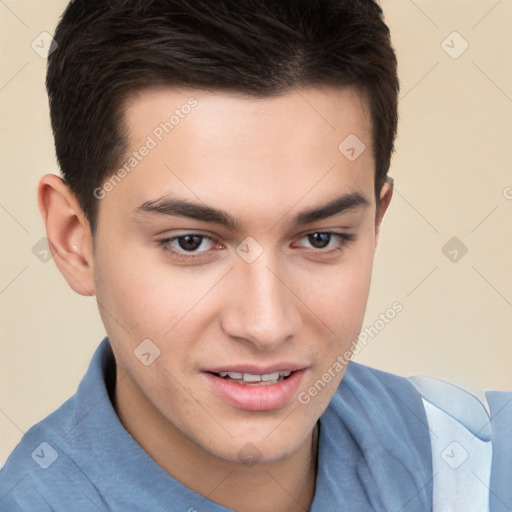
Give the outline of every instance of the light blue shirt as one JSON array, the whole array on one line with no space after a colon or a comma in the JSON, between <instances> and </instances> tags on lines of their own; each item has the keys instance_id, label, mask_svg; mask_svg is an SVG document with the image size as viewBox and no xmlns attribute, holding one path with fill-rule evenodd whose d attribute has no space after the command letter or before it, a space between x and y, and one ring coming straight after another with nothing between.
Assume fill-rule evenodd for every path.
<instances>
[{"instance_id":1,"label":"light blue shirt","mask_svg":"<svg viewBox=\"0 0 512 512\"><path fill-rule=\"evenodd\" d=\"M229 509L213 502L186 487L161 469L126 431L116 415L110 398L115 382L115 364L109 341L106 337L99 346L76 393L57 410L30 429L24 436L0 472L0 512L61 512L136 511L225 512ZM310 512L342 511L359 512L425 512L433 510L435 474L440 461L431 444L432 416L425 404L435 402L436 391L427 385L351 362L332 400L319 421L319 445L316 490ZM492 419L486 432L493 445L492 470L489 483L492 512L512 510L512 393L487 392ZM441 409L435 409L465 428L472 416L468 413L461 423L460 415L446 399ZM461 454L448 448L445 456Z\"/></svg>"}]
</instances>

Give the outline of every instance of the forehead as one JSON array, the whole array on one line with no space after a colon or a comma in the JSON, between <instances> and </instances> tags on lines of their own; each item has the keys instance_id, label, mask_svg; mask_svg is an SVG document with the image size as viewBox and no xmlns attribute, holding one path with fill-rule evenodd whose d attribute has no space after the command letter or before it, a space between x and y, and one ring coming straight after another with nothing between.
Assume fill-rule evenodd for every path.
<instances>
[{"instance_id":1,"label":"forehead","mask_svg":"<svg viewBox=\"0 0 512 512\"><path fill-rule=\"evenodd\" d=\"M303 209L327 201L344 193L364 192L370 201L374 180L374 164L371 136L371 122L367 103L361 94L353 88L310 88L297 89L275 97L257 98L234 93L184 89L154 88L136 92L126 103L124 115L129 147L123 163L126 177L108 195L108 201L117 201L124 208L135 208L146 201L169 194L232 210L234 216L254 213L262 222L271 221L298 202Z\"/></svg>"},{"instance_id":2,"label":"forehead","mask_svg":"<svg viewBox=\"0 0 512 512\"><path fill-rule=\"evenodd\" d=\"M356 132L362 138L366 139L371 129L371 123L368 102L364 94L353 87L339 88L321 86L290 90L277 96L265 97L255 97L235 92L155 87L140 90L130 95L123 106L125 122L131 141L151 133L157 138L167 135L172 131L174 135L189 128L197 135L215 135L211 132L223 128L215 134L219 140L224 133L239 132L240 137L247 133L255 140L254 128L261 134L257 139L267 142L282 128L295 126L295 135L303 134L309 137L311 142L315 142L314 132L320 133L331 130L338 137ZM301 126L293 125L298 120L302 121ZM259 130L263 124L266 130ZM189 116L191 120L183 122Z\"/></svg>"}]
</instances>

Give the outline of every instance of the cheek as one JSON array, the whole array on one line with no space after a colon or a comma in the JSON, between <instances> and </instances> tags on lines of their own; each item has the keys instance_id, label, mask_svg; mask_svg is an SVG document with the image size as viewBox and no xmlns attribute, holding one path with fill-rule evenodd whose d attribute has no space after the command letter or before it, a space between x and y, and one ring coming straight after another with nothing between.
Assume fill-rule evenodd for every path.
<instances>
[{"instance_id":1,"label":"cheek","mask_svg":"<svg viewBox=\"0 0 512 512\"><path fill-rule=\"evenodd\" d=\"M208 300L208 293L222 277L222 269L206 272L195 272L189 269L177 268L168 263L156 250L147 250L135 247L130 248L125 244L127 248L124 254L114 257L109 256L114 253L106 245L98 256L95 268L95 279L97 283L97 297L101 316L112 344L118 346L118 353L128 367L134 363L133 358L134 351L144 339L150 339L160 351L160 362L165 360L173 367L185 367L195 340L200 338L204 322L211 318L211 304ZM114 240L112 248L117 244Z\"/></svg>"},{"instance_id":2,"label":"cheek","mask_svg":"<svg viewBox=\"0 0 512 512\"><path fill-rule=\"evenodd\" d=\"M313 276L309 276L303 286L302 295L307 303L311 305L314 312L338 333L344 334L351 326L360 324L366 308L370 285L373 259L371 241L360 241L359 244L346 253L346 257L337 265L316 268Z\"/></svg>"},{"instance_id":3,"label":"cheek","mask_svg":"<svg viewBox=\"0 0 512 512\"><path fill-rule=\"evenodd\" d=\"M142 264L143 258L127 244L120 244L120 240L113 238L111 243L104 243L95 258L95 277L98 307L108 336L118 357L122 360L125 368L138 361L134 359L134 351L144 339L154 340L158 347L160 343L161 332L166 328L163 326L164 318L161 311L162 305L161 301L155 299L155 295L159 293L158 283L147 270L152 268ZM115 250L123 246L123 251Z\"/></svg>"},{"instance_id":4,"label":"cheek","mask_svg":"<svg viewBox=\"0 0 512 512\"><path fill-rule=\"evenodd\" d=\"M309 414L314 417L319 416L326 408L341 380L351 358L361 330L367 303L371 276L371 256L364 251L344 266L339 266L334 274L331 270L323 279L315 281L318 285L322 284L323 293L313 295L314 305L311 309L316 314L310 317L312 322L316 321L314 333L323 332L324 336L317 337L317 356L311 369L311 373L298 398L301 404L307 404ZM317 314L320 320L313 319Z\"/></svg>"},{"instance_id":5,"label":"cheek","mask_svg":"<svg viewBox=\"0 0 512 512\"><path fill-rule=\"evenodd\" d=\"M95 263L95 275L98 303L104 306L108 324L112 325L113 321L117 320L133 338L157 336L161 338L180 317L187 302L187 287L178 274L155 259L156 250L148 251L136 246L131 247L125 241L123 253L114 249L121 246L120 240L113 239L112 244L103 246L103 250L97 257Z\"/></svg>"},{"instance_id":6,"label":"cheek","mask_svg":"<svg viewBox=\"0 0 512 512\"><path fill-rule=\"evenodd\" d=\"M305 287L301 293L313 313L310 320L318 322L314 331L325 333L319 339L320 347L318 351L319 359L314 371L316 378L333 366L339 356L348 361L346 355L348 351L352 351L357 341L362 328L370 287L373 258L373 249L372 240L369 236L366 240L360 240L358 245L354 246L343 262L339 265L324 269L320 272L316 272L313 286ZM340 370L334 370L336 383L332 381L328 386L334 389L341 378Z\"/></svg>"}]
</instances>

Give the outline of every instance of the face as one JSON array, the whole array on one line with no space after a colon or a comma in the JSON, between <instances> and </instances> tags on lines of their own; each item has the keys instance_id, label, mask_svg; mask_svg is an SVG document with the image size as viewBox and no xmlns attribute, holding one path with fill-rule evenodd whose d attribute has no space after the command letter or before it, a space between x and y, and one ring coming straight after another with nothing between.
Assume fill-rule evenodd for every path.
<instances>
[{"instance_id":1,"label":"face","mask_svg":"<svg viewBox=\"0 0 512 512\"><path fill-rule=\"evenodd\" d=\"M120 369L125 371L131 401L140 405L170 433L183 436L200 450L230 462L240 460L251 449L262 462L279 460L294 452L306 440L341 380L346 365L335 364L351 346L361 330L369 289L377 230L370 118L367 106L355 90L307 88L274 98L256 99L238 95L191 90L157 89L140 92L127 103L125 122L131 137L125 169L96 192L99 199L98 223L94 241L94 280L100 311ZM339 146L349 135L351 144Z\"/></svg>"}]
</instances>

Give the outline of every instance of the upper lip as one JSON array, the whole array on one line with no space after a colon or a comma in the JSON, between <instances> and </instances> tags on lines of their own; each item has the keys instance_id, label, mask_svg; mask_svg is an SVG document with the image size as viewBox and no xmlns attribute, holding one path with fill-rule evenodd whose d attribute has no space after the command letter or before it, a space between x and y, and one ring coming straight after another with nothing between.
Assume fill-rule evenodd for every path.
<instances>
[{"instance_id":1,"label":"upper lip","mask_svg":"<svg viewBox=\"0 0 512 512\"><path fill-rule=\"evenodd\" d=\"M252 364L235 364L213 367L204 369L203 371L213 373L227 372L246 373L254 375L258 375L269 374L277 372L295 371L305 369L307 365L296 363L283 362L265 366L260 366Z\"/></svg>"}]
</instances>

